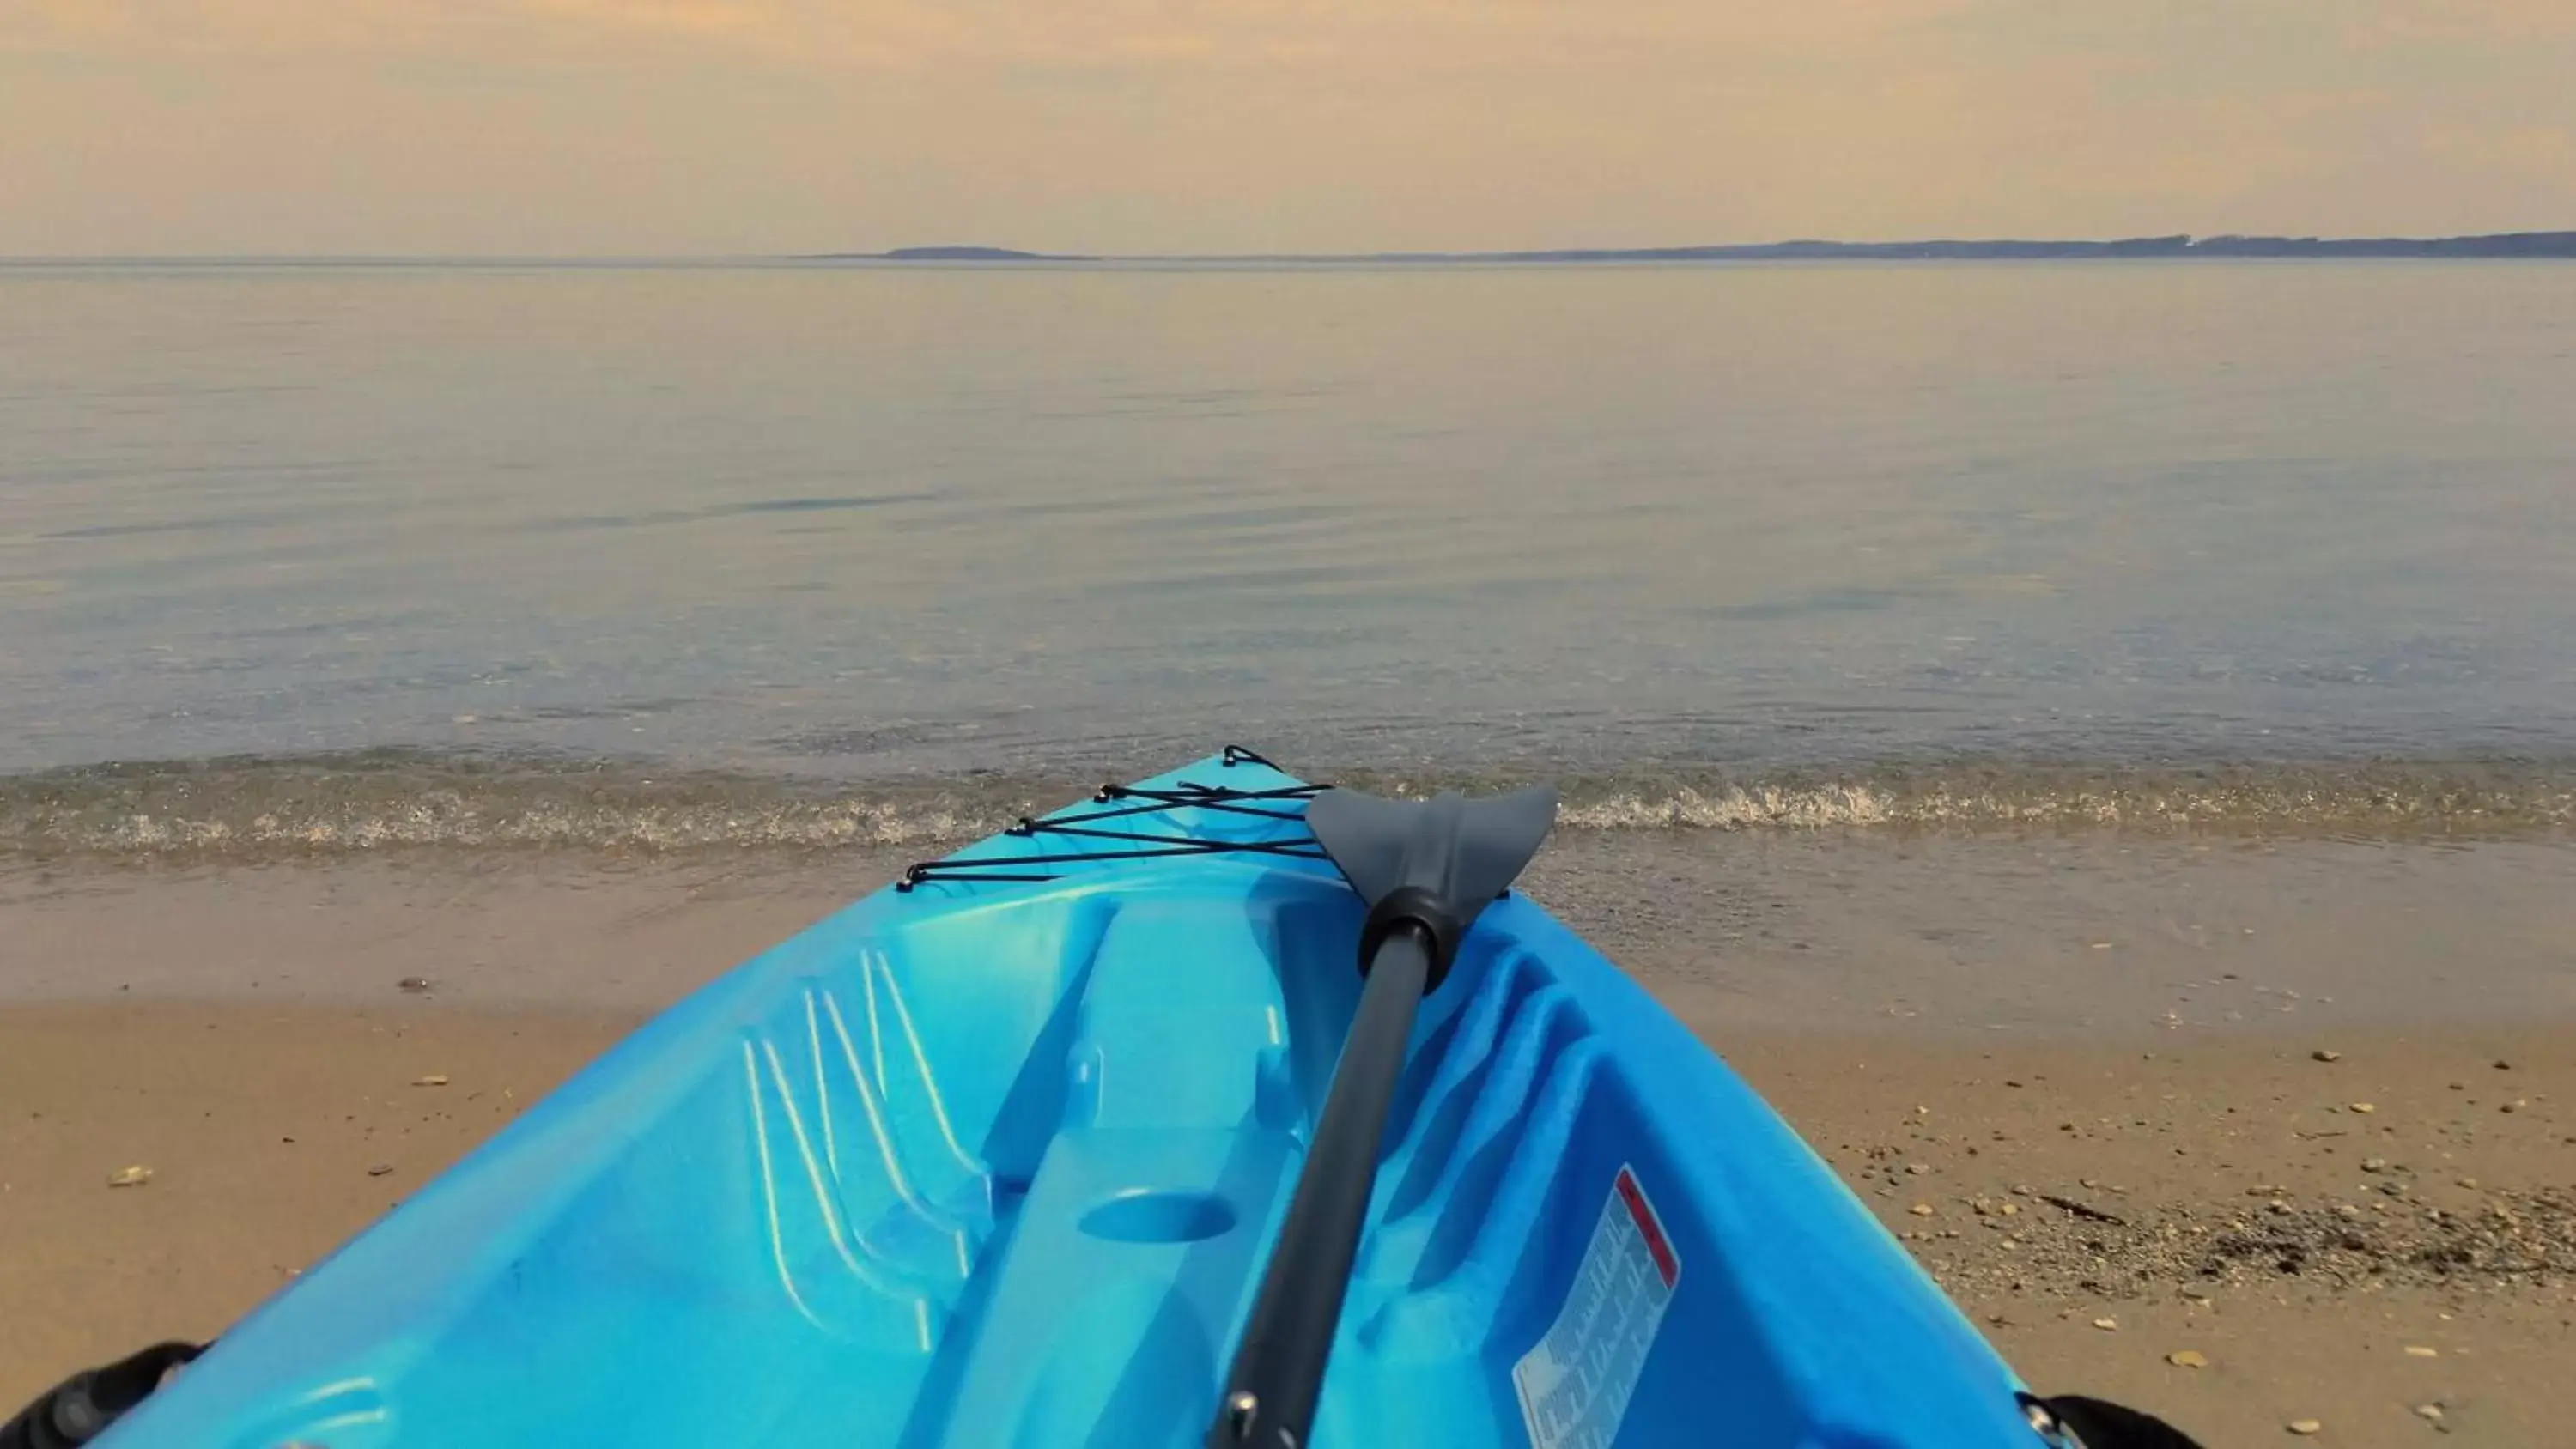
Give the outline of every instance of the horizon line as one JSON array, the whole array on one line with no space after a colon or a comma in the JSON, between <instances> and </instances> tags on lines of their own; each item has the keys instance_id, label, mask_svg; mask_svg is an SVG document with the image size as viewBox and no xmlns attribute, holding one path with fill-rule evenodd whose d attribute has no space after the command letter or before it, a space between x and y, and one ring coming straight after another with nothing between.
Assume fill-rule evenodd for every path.
<instances>
[{"instance_id":1,"label":"horizon line","mask_svg":"<svg viewBox=\"0 0 2576 1449\"><path fill-rule=\"evenodd\" d=\"M2194 257L2425 256L2576 258L2576 229L2422 235L2329 236L2239 232L2146 234L2103 238L1934 237L1877 241L1795 238L1770 242L1452 250L1208 252L1059 252L970 243L897 246L875 251L603 253L565 252L357 252L37 253L0 255L0 266L438 266L648 266L884 262L1211 264L1284 263L1565 263L1654 260L1978 260Z\"/></svg>"}]
</instances>

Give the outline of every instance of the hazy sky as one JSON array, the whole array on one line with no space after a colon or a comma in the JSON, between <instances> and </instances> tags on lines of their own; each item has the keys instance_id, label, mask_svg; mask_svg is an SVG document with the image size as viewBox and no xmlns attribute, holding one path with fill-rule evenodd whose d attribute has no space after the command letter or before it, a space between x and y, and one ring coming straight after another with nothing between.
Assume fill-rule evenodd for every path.
<instances>
[{"instance_id":1,"label":"hazy sky","mask_svg":"<svg viewBox=\"0 0 2576 1449\"><path fill-rule=\"evenodd\" d=\"M2342 234L2576 228L2576 0L1130 0L0 0L0 254L295 252L661 253L794 251L964 241L1083 251L1464 248L1749 240L2254 230Z\"/></svg>"}]
</instances>

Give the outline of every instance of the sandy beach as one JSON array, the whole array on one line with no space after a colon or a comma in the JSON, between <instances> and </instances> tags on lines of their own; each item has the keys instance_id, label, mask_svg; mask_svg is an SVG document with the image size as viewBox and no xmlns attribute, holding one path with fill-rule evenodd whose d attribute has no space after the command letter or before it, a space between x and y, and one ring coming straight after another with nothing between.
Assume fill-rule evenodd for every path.
<instances>
[{"instance_id":1,"label":"sandy beach","mask_svg":"<svg viewBox=\"0 0 2576 1449\"><path fill-rule=\"evenodd\" d=\"M2556 888L2568 857L2550 845L2441 848L2345 842L1654 838L1574 834L1547 856L1531 885L1624 962L1781 1109L2039 1388L2108 1396L2161 1411L2211 1444L2251 1443L2313 1417L2333 1444L2552 1444L2576 1410L2576 1384L2557 1372L2576 1344L2576 1012L2567 1008L2576 912ZM0 1401L13 1405L69 1370L165 1336L209 1336L398 1201L675 995L866 889L893 867L873 854L615 860L547 854L139 867L57 862L0 876Z\"/></svg>"}]
</instances>

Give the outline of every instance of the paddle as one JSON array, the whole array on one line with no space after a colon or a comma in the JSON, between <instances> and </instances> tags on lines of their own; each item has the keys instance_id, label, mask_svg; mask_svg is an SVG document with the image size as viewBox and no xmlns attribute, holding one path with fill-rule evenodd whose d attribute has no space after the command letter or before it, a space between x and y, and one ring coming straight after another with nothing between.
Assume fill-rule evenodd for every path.
<instances>
[{"instance_id":1,"label":"paddle","mask_svg":"<svg viewBox=\"0 0 2576 1449\"><path fill-rule=\"evenodd\" d=\"M1379 1146L1419 1001L1440 984L1475 917L1517 878L1555 821L1556 793L1542 788L1473 801L1449 792L1427 802L1393 801L1342 790L1327 791L1310 802L1306 819L1317 841L1369 908L1359 943L1365 983L1289 1206L1205 1443L1208 1449L1303 1449L1320 1392L1376 1172Z\"/></svg>"}]
</instances>

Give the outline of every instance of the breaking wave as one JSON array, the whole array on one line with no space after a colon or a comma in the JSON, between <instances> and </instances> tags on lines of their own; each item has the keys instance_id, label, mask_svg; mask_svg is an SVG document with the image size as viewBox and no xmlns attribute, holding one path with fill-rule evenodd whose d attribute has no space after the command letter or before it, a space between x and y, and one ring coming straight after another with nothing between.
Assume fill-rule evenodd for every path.
<instances>
[{"instance_id":1,"label":"breaking wave","mask_svg":"<svg viewBox=\"0 0 2576 1449\"><path fill-rule=\"evenodd\" d=\"M1035 807L1038 798L988 784L892 786L847 791L757 777L568 762L480 759L388 750L330 756L109 765L0 777L0 851L28 855L294 855L411 848L573 848L639 852L935 846L988 834Z\"/></svg>"},{"instance_id":2,"label":"breaking wave","mask_svg":"<svg viewBox=\"0 0 2576 1449\"><path fill-rule=\"evenodd\" d=\"M641 853L888 848L937 851L1085 796L1097 780L1002 777L830 781L549 758L506 758L388 750L334 755L117 764L0 777L0 856L253 859L421 849L564 849ZM2576 824L2576 760L2387 760L2345 763L2100 766L1965 762L1737 777L1713 768L1562 775L1564 827L1592 831L1694 830L1992 832L2095 829L2276 835L2473 839L2560 835ZM1448 775L1314 771L1366 789L1417 796L1441 788L1495 788L1546 776L1541 770Z\"/></svg>"}]
</instances>

